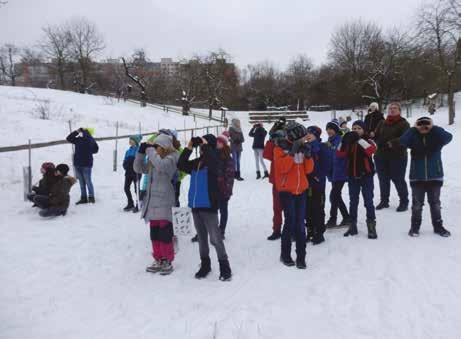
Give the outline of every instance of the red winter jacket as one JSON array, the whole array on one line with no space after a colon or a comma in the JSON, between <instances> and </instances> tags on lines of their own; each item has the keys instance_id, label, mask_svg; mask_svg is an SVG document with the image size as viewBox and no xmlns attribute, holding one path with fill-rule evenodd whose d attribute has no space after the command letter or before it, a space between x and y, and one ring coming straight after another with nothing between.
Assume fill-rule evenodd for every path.
<instances>
[{"instance_id":1,"label":"red winter jacket","mask_svg":"<svg viewBox=\"0 0 461 339\"><path fill-rule=\"evenodd\" d=\"M271 162L270 169L269 181L271 184L275 184L274 175L275 171L274 162L274 150L275 146L274 141L271 140L267 141L264 147L263 154L263 158Z\"/></svg>"}]
</instances>

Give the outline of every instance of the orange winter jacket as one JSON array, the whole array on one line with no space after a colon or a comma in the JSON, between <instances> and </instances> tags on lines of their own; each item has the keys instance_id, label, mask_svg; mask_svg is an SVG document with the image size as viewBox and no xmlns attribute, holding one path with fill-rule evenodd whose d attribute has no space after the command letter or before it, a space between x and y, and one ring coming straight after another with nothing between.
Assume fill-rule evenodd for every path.
<instances>
[{"instance_id":1,"label":"orange winter jacket","mask_svg":"<svg viewBox=\"0 0 461 339\"><path fill-rule=\"evenodd\" d=\"M294 157L289 155L281 147L275 147L274 150L275 180L276 190L280 192L289 192L295 195L299 195L305 191L309 186L307 175L313 171L314 167L314 163L313 159L304 159L303 163L297 164L295 162Z\"/></svg>"}]
</instances>

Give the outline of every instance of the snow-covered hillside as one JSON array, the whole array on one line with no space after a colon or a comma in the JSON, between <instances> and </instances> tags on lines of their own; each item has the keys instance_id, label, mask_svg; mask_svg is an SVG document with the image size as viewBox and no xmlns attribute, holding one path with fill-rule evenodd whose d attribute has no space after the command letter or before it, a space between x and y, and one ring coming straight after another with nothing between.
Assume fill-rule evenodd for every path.
<instances>
[{"instance_id":1,"label":"snow-covered hillside","mask_svg":"<svg viewBox=\"0 0 461 339\"><path fill-rule=\"evenodd\" d=\"M113 141L100 143L101 150L95 157L94 179L97 203L90 206L74 206L80 192L77 186L71 192L71 206L67 216L43 221L29 205L22 201L21 167L26 164L26 152L0 153L0 338L78 339L85 338L137 339L144 338L352 338L434 338L453 339L461 337L461 291L461 230L456 223L461 204L461 170L459 124L448 128L446 110L440 110L433 119L456 135L444 152L446 179L442 193L443 217L453 237L446 239L433 235L426 206L421 238L407 237L411 212L395 214L396 196L393 191L392 209L377 212L378 241L366 239L362 208L358 237L351 239L342 237L343 230L327 231L327 242L317 247L308 246L308 269L303 271L283 266L279 263L280 243L265 240L271 231L271 186L266 182L256 181L251 143L246 141L242 163L245 182L237 183L230 205L230 218L225 242L234 274L230 283L218 282L218 269L214 252L212 258L213 272L207 280L198 281L193 277L199 262L198 247L186 238L180 238L180 250L174 263L175 273L166 277L146 273L145 268L151 261L148 227L140 221L138 215L124 213L123 172L112 172ZM67 119L75 120L75 126L93 126L98 136L114 135L114 121L122 122L121 133L135 133L141 120L144 130L160 128L184 128L183 117L121 103L108 104L104 98L57 91L0 87L0 146L23 144L30 138L34 141L63 139L68 132ZM42 161L70 162L71 146L63 146L33 150L34 179L38 178L38 167ZM50 99L50 104L61 107L61 117L41 121L31 116L35 97ZM330 118L329 112L311 114L312 123L323 127ZM182 188L182 202L186 203L187 179ZM119 141L119 160L125 148L125 141ZM193 119L186 119L186 126L194 126ZM247 132L250 126L244 120L243 127ZM234 113L245 120L246 113ZM420 113L414 112L413 121ZM379 191L376 184L375 197Z\"/></svg>"}]
</instances>

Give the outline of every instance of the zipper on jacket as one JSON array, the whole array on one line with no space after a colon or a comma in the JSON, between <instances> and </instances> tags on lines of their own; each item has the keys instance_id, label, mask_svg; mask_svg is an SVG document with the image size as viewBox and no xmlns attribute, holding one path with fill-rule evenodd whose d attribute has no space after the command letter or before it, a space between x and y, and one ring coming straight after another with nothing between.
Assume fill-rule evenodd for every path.
<instances>
[{"instance_id":1,"label":"zipper on jacket","mask_svg":"<svg viewBox=\"0 0 461 339\"><path fill-rule=\"evenodd\" d=\"M296 192L297 195L299 193L300 181L300 165L298 165L298 169L297 171L298 177L297 175L298 179L297 177L298 180Z\"/></svg>"},{"instance_id":2,"label":"zipper on jacket","mask_svg":"<svg viewBox=\"0 0 461 339\"><path fill-rule=\"evenodd\" d=\"M198 176L200 164L200 160L198 163L197 169L197 173L195 179L195 189L193 203L193 207L197 206L196 205L196 198L197 194Z\"/></svg>"},{"instance_id":3,"label":"zipper on jacket","mask_svg":"<svg viewBox=\"0 0 461 339\"><path fill-rule=\"evenodd\" d=\"M428 170L427 163L428 163L427 159L427 155L425 155L425 179L427 182L428 178ZM423 136L423 142L425 148L426 146L426 138L427 137Z\"/></svg>"}]
</instances>

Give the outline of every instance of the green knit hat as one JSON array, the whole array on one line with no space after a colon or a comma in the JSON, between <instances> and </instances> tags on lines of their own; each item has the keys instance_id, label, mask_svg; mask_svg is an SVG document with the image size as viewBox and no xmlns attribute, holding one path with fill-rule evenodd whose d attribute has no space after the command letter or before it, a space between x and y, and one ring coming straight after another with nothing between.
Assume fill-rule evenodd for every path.
<instances>
[{"instance_id":1,"label":"green knit hat","mask_svg":"<svg viewBox=\"0 0 461 339\"><path fill-rule=\"evenodd\" d=\"M154 133L150 135L147 138L147 142L151 143L155 142L155 138L156 139L158 135L157 133Z\"/></svg>"},{"instance_id":2,"label":"green knit hat","mask_svg":"<svg viewBox=\"0 0 461 339\"><path fill-rule=\"evenodd\" d=\"M142 136L140 135L133 135L128 138L133 141L134 141L136 145L139 145L142 139Z\"/></svg>"}]
</instances>

